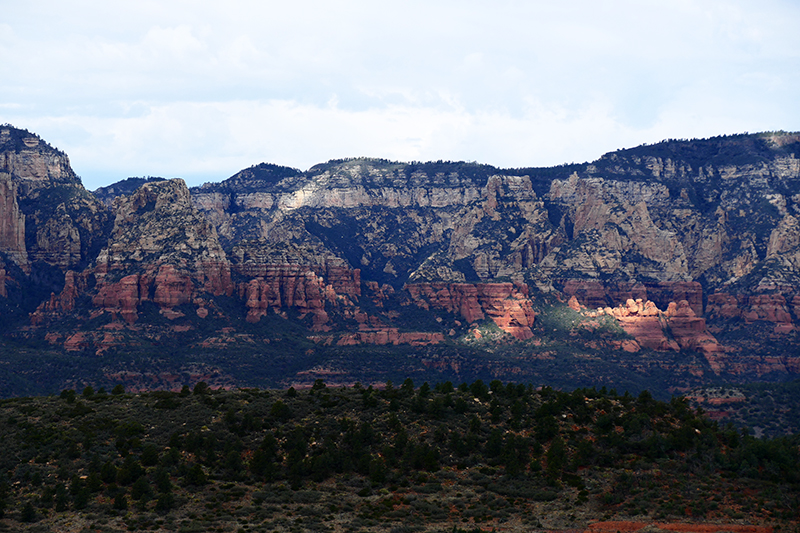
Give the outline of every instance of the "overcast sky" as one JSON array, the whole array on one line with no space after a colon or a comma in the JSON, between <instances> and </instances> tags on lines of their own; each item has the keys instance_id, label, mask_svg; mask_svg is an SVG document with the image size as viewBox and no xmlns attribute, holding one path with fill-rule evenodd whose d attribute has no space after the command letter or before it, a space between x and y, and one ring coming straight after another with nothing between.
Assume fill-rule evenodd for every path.
<instances>
[{"instance_id":1,"label":"overcast sky","mask_svg":"<svg viewBox=\"0 0 800 533\"><path fill-rule=\"evenodd\" d=\"M0 120L34 132L69 155L73 167L90 190L130 176L184 177L190 185L223 180L241 169L263 161L304 169L333 158L368 156L400 160L470 160L502 167L543 166L595 160L607 151L670 139L773 130L800 131L800 3L795 0L724 0L432 1L203 1L4 1L0 21Z\"/></svg>"}]
</instances>

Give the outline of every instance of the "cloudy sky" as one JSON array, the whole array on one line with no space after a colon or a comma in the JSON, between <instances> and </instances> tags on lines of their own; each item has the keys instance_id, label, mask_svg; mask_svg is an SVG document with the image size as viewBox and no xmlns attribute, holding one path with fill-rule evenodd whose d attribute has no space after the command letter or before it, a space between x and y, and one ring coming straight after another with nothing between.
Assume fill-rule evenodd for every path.
<instances>
[{"instance_id":1,"label":"cloudy sky","mask_svg":"<svg viewBox=\"0 0 800 533\"><path fill-rule=\"evenodd\" d=\"M4 3L0 25L0 122L28 129L67 153L89 190L131 176L184 177L190 185L222 180L243 168L263 161L305 169L334 157L369 156L401 160L471 160L502 167L543 166L594 160L607 151L672 138L693 138L748 131L800 130L800 3L795 0L715 0L435 1L191 1L27 0Z\"/></svg>"}]
</instances>

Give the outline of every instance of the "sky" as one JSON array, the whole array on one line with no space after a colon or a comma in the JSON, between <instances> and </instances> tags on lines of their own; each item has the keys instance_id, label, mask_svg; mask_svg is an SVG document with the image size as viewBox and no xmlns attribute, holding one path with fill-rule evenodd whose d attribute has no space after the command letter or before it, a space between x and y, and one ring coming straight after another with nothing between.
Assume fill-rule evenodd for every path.
<instances>
[{"instance_id":1,"label":"sky","mask_svg":"<svg viewBox=\"0 0 800 533\"><path fill-rule=\"evenodd\" d=\"M89 190L133 176L183 177L189 185L220 181L251 165L266 162L304 169L331 159L365 156L404 161L453 160L475 161L503 168L554 165L595 160L606 152L672 138L701 138L732 133L800 129L800 3L795 0L713 0L435 1L204 1L25 0L4 2L0 19L0 122L30 130L69 155L71 164Z\"/></svg>"}]
</instances>

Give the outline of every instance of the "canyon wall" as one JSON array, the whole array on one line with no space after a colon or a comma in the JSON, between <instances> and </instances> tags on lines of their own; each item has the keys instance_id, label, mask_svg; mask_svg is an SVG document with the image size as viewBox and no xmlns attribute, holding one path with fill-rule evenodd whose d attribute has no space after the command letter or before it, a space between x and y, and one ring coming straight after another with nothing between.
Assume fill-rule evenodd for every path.
<instances>
[{"instance_id":1,"label":"canyon wall","mask_svg":"<svg viewBox=\"0 0 800 533\"><path fill-rule=\"evenodd\" d=\"M794 340L800 304L800 139L788 134L735 136L695 141L672 141L609 153L592 163L550 168L499 169L474 163L404 163L365 158L328 161L306 171L262 163L222 181L189 189L182 180L132 178L91 193L84 189L65 155L29 132L8 127L0 131L0 303L14 320L13 335L44 335L53 346L102 352L142 339L191 337L196 346L220 346L236 338L268 342L277 317L299 327L316 346L344 347L364 344L463 347L471 331L494 325L497 343L517 343L544 359L552 352L540 347L553 332L544 330L541 317L562 311L567 301L590 325L612 318L626 338L580 337L580 326L569 333L585 350L700 354L712 371L747 372L746 355L758 351L731 331L766 324L771 339ZM21 307L26 292L50 295ZM787 358L782 368L796 368Z\"/></svg>"}]
</instances>

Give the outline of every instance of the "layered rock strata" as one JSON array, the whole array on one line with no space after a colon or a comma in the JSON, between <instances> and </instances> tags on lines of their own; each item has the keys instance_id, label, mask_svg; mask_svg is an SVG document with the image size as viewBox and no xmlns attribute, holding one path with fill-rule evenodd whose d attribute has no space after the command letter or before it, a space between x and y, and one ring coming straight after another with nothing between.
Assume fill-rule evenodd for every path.
<instances>
[{"instance_id":1,"label":"layered rock strata","mask_svg":"<svg viewBox=\"0 0 800 533\"><path fill-rule=\"evenodd\" d=\"M795 294L787 290L788 296L780 293L748 295L737 295L719 292L709 295L708 300L707 311L709 318L724 321L743 321L747 323L762 321L775 323L775 333L788 333L794 331L796 317L800 316L800 294Z\"/></svg>"},{"instance_id":2,"label":"layered rock strata","mask_svg":"<svg viewBox=\"0 0 800 533\"><path fill-rule=\"evenodd\" d=\"M26 273L30 273L30 263L40 261L62 269L81 267L95 254L107 236L110 220L108 210L92 194L86 191L71 167L67 155L26 131L10 127L0 127L0 249Z\"/></svg>"},{"instance_id":3,"label":"layered rock strata","mask_svg":"<svg viewBox=\"0 0 800 533\"><path fill-rule=\"evenodd\" d=\"M12 261L21 267L25 272L30 273L30 268L25 240L25 216L20 210L17 195L17 185L8 173L0 172L0 250Z\"/></svg>"},{"instance_id":4,"label":"layered rock strata","mask_svg":"<svg viewBox=\"0 0 800 533\"><path fill-rule=\"evenodd\" d=\"M614 307L607 307L585 313L591 317L606 315L613 316L624 330L635 339L637 346L629 344L619 346L627 351L638 351L638 347L661 351L693 350L703 353L715 373L720 373L724 368L724 348L708 330L705 319L697 316L688 301L670 302L665 311L660 310L653 301L639 299L627 299L625 304ZM570 307L577 310L583 310L574 295L569 302Z\"/></svg>"},{"instance_id":5,"label":"layered rock strata","mask_svg":"<svg viewBox=\"0 0 800 533\"><path fill-rule=\"evenodd\" d=\"M128 198L120 199L115 203L115 220L109 243L98 255L93 272L96 282L96 295L92 300L95 306L113 313L118 312L129 322L135 321L137 304L150 299L164 311L192 301L201 292L216 295L231 295L235 290L226 256L219 243L214 228L192 207L189 192L182 180L147 183Z\"/></svg>"},{"instance_id":6,"label":"layered rock strata","mask_svg":"<svg viewBox=\"0 0 800 533\"><path fill-rule=\"evenodd\" d=\"M25 131L0 127L0 261L0 296L8 293L5 279L16 288L45 279L53 293L30 317L38 327L67 316L120 329L62 334L59 341L76 350L101 342L108 347L143 323L166 334L179 334L195 327L185 318L230 319L221 311L238 298L235 314L254 324L269 314L298 317L326 343L429 344L457 338L454 328L488 319L519 341L534 338L533 295L549 293L617 319L637 341L626 341L622 349L700 350L716 370L735 367L707 328L706 319L721 329L768 320L779 334L793 335L800 302L800 175L800 139L796 134L752 135L694 141L672 141L607 154L593 163L545 169L499 169L472 163L402 163L366 158L332 161L304 171L264 164L245 169L226 181L188 190L182 181L134 179L98 192L111 210L82 188L65 155ZM407 310L457 316L442 331L408 332ZM63 271L63 285L52 281ZM396 313L400 301L410 305Z\"/></svg>"},{"instance_id":7,"label":"layered rock strata","mask_svg":"<svg viewBox=\"0 0 800 533\"><path fill-rule=\"evenodd\" d=\"M665 308L671 302L686 301L696 315L703 315L703 290L701 284L697 282L671 282L651 283L634 281L620 282L603 282L599 281L567 279L560 281L563 293L568 297L575 296L578 302L588 308L604 308L617 302L624 302L630 299L636 300L651 301Z\"/></svg>"},{"instance_id":8,"label":"layered rock strata","mask_svg":"<svg viewBox=\"0 0 800 533\"><path fill-rule=\"evenodd\" d=\"M508 283L483 283L475 284L453 283L428 283L426 284L410 284L405 287L415 305L423 309L439 309L460 315L468 324L489 318L502 330L520 340L526 340L533 337L532 327L536 316L529 298L527 285Z\"/></svg>"}]
</instances>

